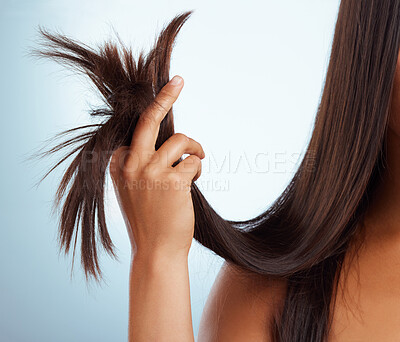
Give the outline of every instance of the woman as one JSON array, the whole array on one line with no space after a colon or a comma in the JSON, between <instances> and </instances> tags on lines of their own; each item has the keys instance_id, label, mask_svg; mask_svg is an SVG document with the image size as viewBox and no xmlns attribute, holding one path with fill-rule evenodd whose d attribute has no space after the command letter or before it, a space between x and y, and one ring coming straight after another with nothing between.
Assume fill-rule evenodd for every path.
<instances>
[{"instance_id":1,"label":"woman","mask_svg":"<svg viewBox=\"0 0 400 342\"><path fill-rule=\"evenodd\" d=\"M133 250L130 291L130 337L132 341L193 341L190 303L187 258L193 235L194 215L190 193L190 180L199 178L204 152L199 143L181 134L172 135L156 152L154 147L161 121L177 98L183 86L183 79L176 75L160 92L153 105L149 107L136 127L130 147L122 147L115 153L112 162L113 177L128 229L131 234ZM387 132L387 159L386 172L363 221L366 226L363 247L355 263L349 264L351 275L359 274L361 283L357 283L355 277L350 277L345 285L342 279L340 296L334 310L335 318L329 341L400 341L400 209L400 53L395 77L390 120ZM255 274L245 273L233 265L225 264L222 268L205 307L198 341L273 341L266 327L277 309L283 302L285 291L285 280L267 281ZM154 191L155 187L135 187L142 180L143 184L160 183L160 191ZM172 169L171 166L184 152L191 155ZM122 163L121 155L126 155ZM129 150L133 153L122 153Z\"/></svg>"},{"instance_id":2,"label":"woman","mask_svg":"<svg viewBox=\"0 0 400 342\"><path fill-rule=\"evenodd\" d=\"M161 34L153 50L135 64L129 51L124 50L122 61L115 46L106 45L99 54L64 37L44 34L51 43L50 50L40 53L79 67L92 79L106 100L108 107L91 113L107 117L95 130L66 141L50 151L84 141L72 152L79 152L65 174L57 194L59 200L67 193L62 211L60 237L62 246L68 252L72 241L76 245L77 223L81 223L83 265L87 274L97 276L100 272L95 238L98 233L103 247L112 254L113 246L106 229L104 209L104 177L110 156L102 152L112 151L110 171L132 243L132 263L130 279L129 341L193 341L190 305L187 257L193 237L226 260L210 294L201 323L199 341L283 341L287 342L334 341L400 341L400 291L399 287L400 223L400 2L396 0L341 0L328 70L312 136L304 158L288 187L268 210L251 220L240 222L224 220L212 209L193 182L200 176L204 153L200 144L182 134L174 134L171 108L183 86L183 79L177 76L167 83L173 39L190 13L176 17ZM191 155L182 161L183 153ZM93 158L85 160L88 152Z\"/></svg>"}]
</instances>

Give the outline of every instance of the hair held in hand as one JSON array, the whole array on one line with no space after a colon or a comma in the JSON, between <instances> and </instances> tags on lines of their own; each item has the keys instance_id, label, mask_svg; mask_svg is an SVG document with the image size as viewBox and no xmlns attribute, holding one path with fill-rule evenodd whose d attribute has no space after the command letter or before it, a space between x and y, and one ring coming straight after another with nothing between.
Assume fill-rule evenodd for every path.
<instances>
[{"instance_id":1,"label":"hair held in hand","mask_svg":"<svg viewBox=\"0 0 400 342\"><path fill-rule=\"evenodd\" d=\"M354 238L360 232L362 219L385 166L385 147L390 101L399 48L400 28L400 2L393 0L341 0L327 72L312 134L302 161L285 190L267 210L251 220L233 221L222 218L210 205L194 183L192 187L192 196L195 213L194 239L218 255L248 271L270 278L280 277L288 280L285 301L271 328L275 341L296 342L324 341L331 325L330 308L345 254ZM104 186L111 153L121 146L129 145L136 124L141 114L168 81L172 49L179 31L191 14L187 11L175 17L160 33L152 49L146 55L142 52L134 59L132 51L121 43L106 42L95 50L62 34L53 34L41 29L42 48L35 51L36 55L53 59L90 78L105 102L103 107L91 111L91 115L98 119L98 123L72 129L66 132L75 135L45 153L49 154L61 150L69 151L50 171L66 160L70 160L56 193L56 201L61 207L59 235L62 249L67 252L76 246L79 233L82 265L87 275L97 278L101 275L98 259L99 247L115 256L114 247L107 229L104 201ZM174 133L173 113L171 109L160 125L156 149ZM96 156L87 164L87 156Z\"/></svg>"}]
</instances>

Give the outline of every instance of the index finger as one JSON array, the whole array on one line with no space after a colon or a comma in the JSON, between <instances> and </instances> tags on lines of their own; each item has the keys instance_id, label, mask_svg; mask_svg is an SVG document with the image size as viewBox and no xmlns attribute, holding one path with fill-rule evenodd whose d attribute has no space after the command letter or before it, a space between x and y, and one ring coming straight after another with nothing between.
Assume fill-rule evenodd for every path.
<instances>
[{"instance_id":1,"label":"index finger","mask_svg":"<svg viewBox=\"0 0 400 342\"><path fill-rule=\"evenodd\" d=\"M154 100L141 115L134 130L131 143L131 148L146 150L154 150L161 122L166 115L167 114L178 97L183 86L183 79L179 76L174 76L161 90Z\"/></svg>"}]
</instances>

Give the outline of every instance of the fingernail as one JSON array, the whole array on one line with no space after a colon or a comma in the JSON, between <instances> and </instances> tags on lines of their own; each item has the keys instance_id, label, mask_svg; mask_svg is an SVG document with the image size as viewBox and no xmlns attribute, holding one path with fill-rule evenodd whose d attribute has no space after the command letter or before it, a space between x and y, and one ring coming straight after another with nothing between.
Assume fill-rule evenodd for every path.
<instances>
[{"instance_id":1,"label":"fingernail","mask_svg":"<svg viewBox=\"0 0 400 342\"><path fill-rule=\"evenodd\" d=\"M170 81L170 84L173 85L177 85L181 84L183 79L179 76L178 75L174 76Z\"/></svg>"}]
</instances>

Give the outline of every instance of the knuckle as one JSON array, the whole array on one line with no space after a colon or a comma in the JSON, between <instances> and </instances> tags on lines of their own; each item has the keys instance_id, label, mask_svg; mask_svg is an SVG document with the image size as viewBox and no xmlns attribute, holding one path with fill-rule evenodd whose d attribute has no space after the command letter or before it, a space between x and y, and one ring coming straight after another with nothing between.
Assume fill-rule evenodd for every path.
<instances>
[{"instance_id":1,"label":"knuckle","mask_svg":"<svg viewBox=\"0 0 400 342\"><path fill-rule=\"evenodd\" d=\"M138 156L135 152L128 149L122 153L120 158L122 171L122 176L126 179L133 179L136 175L139 164Z\"/></svg>"},{"instance_id":2,"label":"knuckle","mask_svg":"<svg viewBox=\"0 0 400 342\"><path fill-rule=\"evenodd\" d=\"M175 183L180 181L180 175L178 173L174 172L171 172L167 174L167 178L169 182Z\"/></svg>"},{"instance_id":3,"label":"knuckle","mask_svg":"<svg viewBox=\"0 0 400 342\"><path fill-rule=\"evenodd\" d=\"M203 170L199 169L196 175L195 181L196 180L202 175L202 171Z\"/></svg>"},{"instance_id":4,"label":"knuckle","mask_svg":"<svg viewBox=\"0 0 400 342\"><path fill-rule=\"evenodd\" d=\"M154 109L160 112L167 112L168 110L168 108L162 103L168 98L158 97L160 98L155 98L153 102Z\"/></svg>"},{"instance_id":5,"label":"knuckle","mask_svg":"<svg viewBox=\"0 0 400 342\"><path fill-rule=\"evenodd\" d=\"M192 156L188 157L190 158L190 164L188 166L188 170L192 171L197 171L201 170L201 159L197 156L192 155Z\"/></svg>"},{"instance_id":6,"label":"knuckle","mask_svg":"<svg viewBox=\"0 0 400 342\"><path fill-rule=\"evenodd\" d=\"M194 155L191 155L185 159L182 163L180 169L181 172L184 173L190 173L197 172L200 168L201 170L201 159L198 157Z\"/></svg>"},{"instance_id":7,"label":"knuckle","mask_svg":"<svg viewBox=\"0 0 400 342\"><path fill-rule=\"evenodd\" d=\"M196 155L192 155L191 157L193 164L197 166L201 165L201 159Z\"/></svg>"},{"instance_id":8,"label":"knuckle","mask_svg":"<svg viewBox=\"0 0 400 342\"><path fill-rule=\"evenodd\" d=\"M164 87L159 93L160 97L168 101L174 101L176 97L168 88Z\"/></svg>"},{"instance_id":9,"label":"knuckle","mask_svg":"<svg viewBox=\"0 0 400 342\"><path fill-rule=\"evenodd\" d=\"M178 143L183 144L188 143L190 139L184 134L182 133L175 133L174 136L176 138L174 138L177 142Z\"/></svg>"},{"instance_id":10,"label":"knuckle","mask_svg":"<svg viewBox=\"0 0 400 342\"><path fill-rule=\"evenodd\" d=\"M135 179L135 177L136 173L131 170L130 168L124 167L121 172L121 175L122 179L127 180L131 180Z\"/></svg>"},{"instance_id":11,"label":"knuckle","mask_svg":"<svg viewBox=\"0 0 400 342\"><path fill-rule=\"evenodd\" d=\"M201 144L195 140L192 139L192 141L194 144L197 150L198 149L200 151L204 152L203 148Z\"/></svg>"},{"instance_id":12,"label":"knuckle","mask_svg":"<svg viewBox=\"0 0 400 342\"><path fill-rule=\"evenodd\" d=\"M150 180L158 178L158 171L157 167L151 164L146 164L142 169L141 174L141 178L148 180Z\"/></svg>"},{"instance_id":13,"label":"knuckle","mask_svg":"<svg viewBox=\"0 0 400 342\"><path fill-rule=\"evenodd\" d=\"M152 126L156 124L155 116L152 109L149 109L141 115L139 120L141 124L149 126Z\"/></svg>"},{"instance_id":14,"label":"knuckle","mask_svg":"<svg viewBox=\"0 0 400 342\"><path fill-rule=\"evenodd\" d=\"M196 180L201 176L202 172L202 164L201 159L197 156L192 156L193 162L193 172L197 173L196 174L194 179Z\"/></svg>"}]
</instances>

